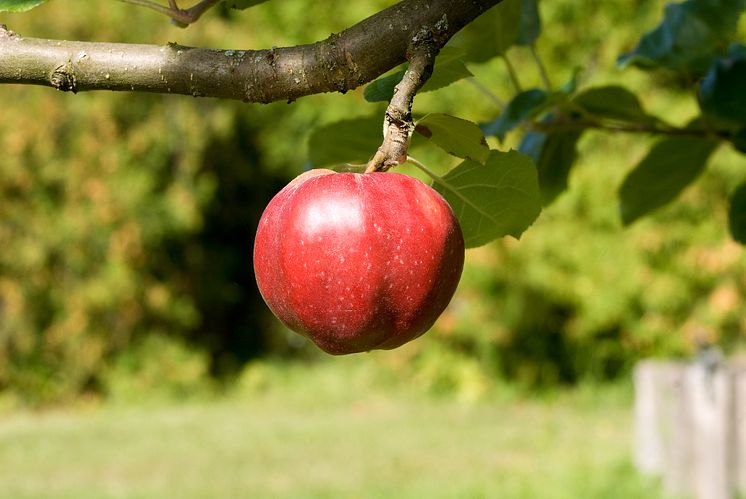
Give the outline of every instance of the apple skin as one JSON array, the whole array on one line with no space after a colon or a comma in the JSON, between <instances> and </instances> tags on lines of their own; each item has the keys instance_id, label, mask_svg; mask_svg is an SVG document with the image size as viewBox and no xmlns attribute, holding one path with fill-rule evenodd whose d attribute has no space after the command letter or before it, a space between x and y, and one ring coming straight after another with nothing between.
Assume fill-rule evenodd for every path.
<instances>
[{"instance_id":1,"label":"apple skin","mask_svg":"<svg viewBox=\"0 0 746 499\"><path fill-rule=\"evenodd\" d=\"M448 305L458 285L464 263L464 241L459 224L450 206L438 193L415 178L398 173L341 173L318 169L304 173L292 181L271 200L260 219L254 246L254 269L259 290L270 309L288 328L309 338L324 351L337 355L398 347L426 332Z\"/></svg>"}]
</instances>

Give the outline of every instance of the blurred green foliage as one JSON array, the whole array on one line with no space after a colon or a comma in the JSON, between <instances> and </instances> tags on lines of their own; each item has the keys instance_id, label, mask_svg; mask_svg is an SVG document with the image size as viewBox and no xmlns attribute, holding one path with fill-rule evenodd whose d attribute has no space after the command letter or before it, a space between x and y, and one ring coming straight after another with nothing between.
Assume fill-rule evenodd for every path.
<instances>
[{"instance_id":1,"label":"blurred green foliage","mask_svg":"<svg viewBox=\"0 0 746 499\"><path fill-rule=\"evenodd\" d=\"M0 90L0 352L0 389L26 401L62 400L89 391L123 396L159 385L178 398L210 375L234 374L246 360L263 355L320 356L308 343L278 326L256 292L251 267L251 246L258 217L271 196L307 163L307 139L315 127L346 118L382 114L380 106L365 103L362 90L263 106L181 97L99 93L72 95L36 88L3 86ZM376 352L374 359L396 376L409 376L429 390L479 398L496 378L516 379L531 387L623 375L641 355L687 355L696 339L718 341L732 350L743 344L746 312L746 259L727 233L727 197L746 176L742 158L722 146L714 155L711 168L676 203L624 230L618 217L615 194L626 174L652 144L647 137L586 132L578 143L579 159L569 176L569 186L518 242L509 238L469 252L464 277L453 303L427 336L395 352ZM309 15L307 0L270 1L242 13L215 10L185 30L177 29L157 14L116 2L95 2L74 11L66 2L51 2L27 14L6 15L1 20L23 36L251 48L312 42L344 28L394 1L347 2L332 0L314 2L315 12L334 12L335 16ZM661 17L662 2L616 0L593 6L562 0L540 4L543 32L536 45L554 85L570 80L580 66L580 79L587 85L625 84L640 96L646 109L682 127L697 112L696 98L662 78L615 66L616 56L634 48L643 31L653 29ZM480 87L462 81L416 98L415 113L449 113L478 122L492 121L498 111ZM468 65L481 84L506 102L515 94L502 60ZM525 88L542 82L528 47L509 49L509 55ZM455 159L415 141L413 155L441 173L455 164ZM499 148L518 147L510 134Z\"/></svg>"}]
</instances>

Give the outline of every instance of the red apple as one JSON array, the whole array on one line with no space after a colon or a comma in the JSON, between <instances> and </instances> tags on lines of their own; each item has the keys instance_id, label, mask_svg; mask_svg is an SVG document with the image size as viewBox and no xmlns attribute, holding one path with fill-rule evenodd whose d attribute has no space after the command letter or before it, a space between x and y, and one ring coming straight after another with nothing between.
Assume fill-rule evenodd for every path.
<instances>
[{"instance_id":1,"label":"red apple","mask_svg":"<svg viewBox=\"0 0 746 499\"><path fill-rule=\"evenodd\" d=\"M378 349L395 348L421 335L430 328L452 298L461 275L464 259L464 242L459 224L447 202L435 191L413 177L394 173L336 173L330 170L312 170L297 177L271 200L260 220L254 246L254 269L259 290L271 310L287 327L309 338L325 351L332 354L346 354Z\"/></svg>"}]
</instances>

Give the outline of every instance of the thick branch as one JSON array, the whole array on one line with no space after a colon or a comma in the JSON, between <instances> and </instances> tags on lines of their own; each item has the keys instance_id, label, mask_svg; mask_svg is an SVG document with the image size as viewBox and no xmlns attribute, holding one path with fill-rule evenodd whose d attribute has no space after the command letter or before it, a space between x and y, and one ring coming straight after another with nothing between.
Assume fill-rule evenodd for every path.
<instances>
[{"instance_id":1,"label":"thick branch","mask_svg":"<svg viewBox=\"0 0 746 499\"><path fill-rule=\"evenodd\" d=\"M44 85L67 91L106 90L156 92L235 99L251 102L291 101L305 95L335 91L345 92L366 83L405 61L407 48L412 38L421 27L442 24L443 32L440 41L443 45L454 34L500 0L404 0L339 33L315 44L265 50L218 50L186 47L173 44L164 46L64 41L24 38L7 30L4 26L0 28L0 83L18 83Z\"/></svg>"}]
</instances>

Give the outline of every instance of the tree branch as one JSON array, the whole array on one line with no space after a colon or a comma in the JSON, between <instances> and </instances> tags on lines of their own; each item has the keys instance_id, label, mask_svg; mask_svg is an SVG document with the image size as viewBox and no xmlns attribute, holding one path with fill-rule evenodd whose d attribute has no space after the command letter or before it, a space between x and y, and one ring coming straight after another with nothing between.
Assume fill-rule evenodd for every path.
<instances>
[{"instance_id":1,"label":"tree branch","mask_svg":"<svg viewBox=\"0 0 746 499\"><path fill-rule=\"evenodd\" d=\"M209 9L222 0L202 0L191 7L186 9L179 8L175 0L169 0L169 6L167 7L153 2L149 0L119 0L123 2L145 7L170 17L173 23L180 27L184 27L195 22Z\"/></svg>"},{"instance_id":2,"label":"tree branch","mask_svg":"<svg viewBox=\"0 0 746 499\"><path fill-rule=\"evenodd\" d=\"M386 111L384 123L384 140L374 156L369 162L366 168L366 172L383 171L406 161L411 134L415 130L411 112L415 95L432 74L435 59L442 45L439 40L443 28L439 23L432 27L423 27L411 40L407 56L410 63L401 80L395 87L393 96Z\"/></svg>"},{"instance_id":3,"label":"tree branch","mask_svg":"<svg viewBox=\"0 0 746 499\"><path fill-rule=\"evenodd\" d=\"M727 140L730 136L729 131L698 128L681 128L668 125L608 123L592 119L560 119L555 121L541 122L535 121L528 124L530 129L547 133L596 129L609 132L630 133L657 135L703 137L713 137Z\"/></svg>"},{"instance_id":4,"label":"tree branch","mask_svg":"<svg viewBox=\"0 0 746 499\"><path fill-rule=\"evenodd\" d=\"M60 90L75 92L92 90L138 91L214 97L264 103L281 100L291 101L301 96L334 91L345 92L372 80L406 60L406 52L412 38L422 26L434 26L441 21L443 30L438 42L443 45L458 31L501 0L404 0L339 33L314 44L264 50L221 50L186 47L171 43L165 46L49 40L22 37L10 31L4 26L0 27L0 83L19 83L51 86Z\"/></svg>"}]
</instances>

